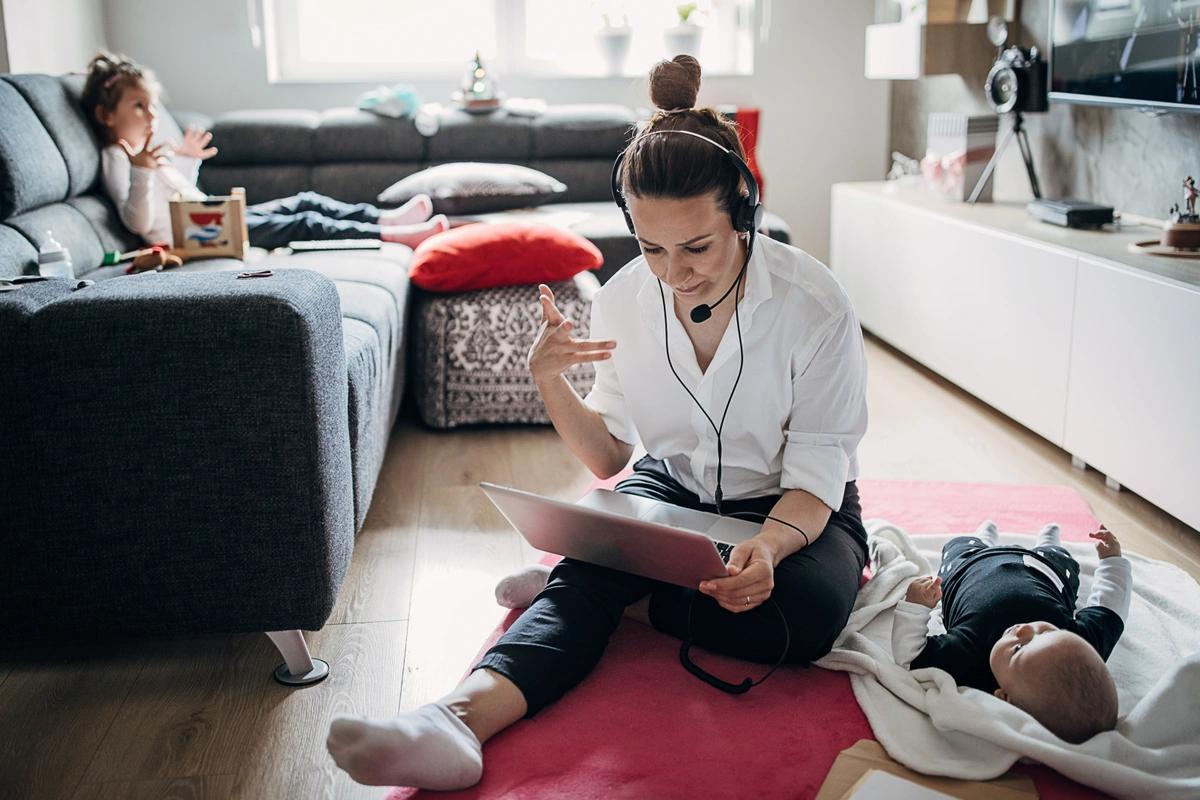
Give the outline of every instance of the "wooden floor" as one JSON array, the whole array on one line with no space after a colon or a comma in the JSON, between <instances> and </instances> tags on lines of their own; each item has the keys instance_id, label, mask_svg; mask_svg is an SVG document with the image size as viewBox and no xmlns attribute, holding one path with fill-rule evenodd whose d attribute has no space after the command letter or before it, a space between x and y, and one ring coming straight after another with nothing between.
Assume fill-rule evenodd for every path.
<instances>
[{"instance_id":1,"label":"wooden floor","mask_svg":"<svg viewBox=\"0 0 1200 800\"><path fill-rule=\"evenodd\" d=\"M345 713L382 716L429 701L451 688L501 614L491 596L496 579L532 558L532 553L491 507L475 485L485 479L574 500L590 480L548 428L496 428L437 434L403 420L395 431L370 512L333 616L323 630L308 637L314 653L330 661L333 674L324 683L300 690L286 690L268 677L280 658L262 635L193 638L116 644L92 652L70 644L0 654L0 798L86 800L172 798L379 798L385 791L356 786L335 769L322 746L330 718ZM869 343L871 428L859 452L865 477L1067 484L1078 488L1127 548L1178 564L1200 580L1200 535L1134 495L1105 489L1102 476L1073 469L1066 454L872 339Z\"/></svg>"}]
</instances>

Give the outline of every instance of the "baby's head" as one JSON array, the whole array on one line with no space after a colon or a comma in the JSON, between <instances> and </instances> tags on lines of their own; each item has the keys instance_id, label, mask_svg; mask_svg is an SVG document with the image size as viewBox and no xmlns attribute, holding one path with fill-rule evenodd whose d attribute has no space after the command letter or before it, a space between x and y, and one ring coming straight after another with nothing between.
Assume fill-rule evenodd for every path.
<instances>
[{"instance_id":1,"label":"baby's head","mask_svg":"<svg viewBox=\"0 0 1200 800\"><path fill-rule=\"evenodd\" d=\"M1118 698L1115 683L1103 660L1093 647L1080 636L1043 621L1010 626L992 648L989 661L992 672L999 686L995 694L1025 711L1062 739L1077 745L1100 732L1113 729L1117 721Z\"/></svg>"},{"instance_id":2,"label":"baby's head","mask_svg":"<svg viewBox=\"0 0 1200 800\"><path fill-rule=\"evenodd\" d=\"M152 71L123 56L100 52L91 60L82 96L84 110L104 142L111 144L123 139L139 151L153 133L156 126L155 106L160 92L160 86Z\"/></svg>"}]
</instances>

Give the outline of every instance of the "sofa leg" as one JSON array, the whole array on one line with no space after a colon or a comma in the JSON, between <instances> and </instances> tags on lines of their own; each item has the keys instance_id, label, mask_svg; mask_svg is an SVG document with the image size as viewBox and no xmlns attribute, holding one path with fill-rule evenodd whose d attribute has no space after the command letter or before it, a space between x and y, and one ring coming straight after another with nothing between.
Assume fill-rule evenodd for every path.
<instances>
[{"instance_id":1,"label":"sofa leg","mask_svg":"<svg viewBox=\"0 0 1200 800\"><path fill-rule=\"evenodd\" d=\"M276 681L287 686L303 686L320 682L328 676L330 668L326 661L312 658L301 631L297 630L266 632L268 636L284 658L286 662L279 665L273 673Z\"/></svg>"}]
</instances>

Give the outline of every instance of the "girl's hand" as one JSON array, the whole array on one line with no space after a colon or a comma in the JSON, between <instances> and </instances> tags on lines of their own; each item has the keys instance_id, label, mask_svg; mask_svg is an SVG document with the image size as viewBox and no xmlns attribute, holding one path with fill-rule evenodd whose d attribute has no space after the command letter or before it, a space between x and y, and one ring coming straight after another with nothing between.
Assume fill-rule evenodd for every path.
<instances>
[{"instance_id":1,"label":"girl's hand","mask_svg":"<svg viewBox=\"0 0 1200 800\"><path fill-rule=\"evenodd\" d=\"M128 141L121 138L118 142L127 154L131 165L148 169L155 169L167 163L167 158L163 151L166 145L162 143L152 148L148 138L140 152L135 151Z\"/></svg>"},{"instance_id":2,"label":"girl's hand","mask_svg":"<svg viewBox=\"0 0 1200 800\"><path fill-rule=\"evenodd\" d=\"M700 582L699 591L714 598L726 610L735 613L748 611L760 605L770 597L774 586L774 551L765 541L756 536L735 546L727 564L728 576Z\"/></svg>"},{"instance_id":3,"label":"girl's hand","mask_svg":"<svg viewBox=\"0 0 1200 800\"><path fill-rule=\"evenodd\" d=\"M1099 558L1103 559L1111 557L1117 557L1122 555L1121 545L1119 541L1112 532L1102 525L1099 530L1089 533L1089 537L1096 539L1095 544Z\"/></svg>"},{"instance_id":4,"label":"girl's hand","mask_svg":"<svg viewBox=\"0 0 1200 800\"><path fill-rule=\"evenodd\" d=\"M611 357L611 351L617 344L612 340L584 340L570 338L570 332L573 328L573 323L566 319L555 306L553 293L547 285L540 283L539 288L543 319L534 342L527 356L527 365L536 384L542 384L559 376L567 369L576 364L604 360Z\"/></svg>"},{"instance_id":5,"label":"girl's hand","mask_svg":"<svg viewBox=\"0 0 1200 800\"><path fill-rule=\"evenodd\" d=\"M212 139L212 133L190 125L184 133L183 142L173 149L176 155L205 160L217 154L217 148L208 146Z\"/></svg>"},{"instance_id":6,"label":"girl's hand","mask_svg":"<svg viewBox=\"0 0 1200 800\"><path fill-rule=\"evenodd\" d=\"M917 578L911 582L907 588L905 599L910 602L917 603L933 609L942 598L941 578L927 576Z\"/></svg>"}]
</instances>

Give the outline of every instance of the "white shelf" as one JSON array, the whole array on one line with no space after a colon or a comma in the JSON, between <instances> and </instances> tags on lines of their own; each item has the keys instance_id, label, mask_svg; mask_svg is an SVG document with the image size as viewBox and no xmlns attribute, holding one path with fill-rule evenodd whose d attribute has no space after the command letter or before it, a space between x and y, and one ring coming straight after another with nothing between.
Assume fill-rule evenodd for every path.
<instances>
[{"instance_id":1,"label":"white shelf","mask_svg":"<svg viewBox=\"0 0 1200 800\"><path fill-rule=\"evenodd\" d=\"M1200 393L1200 264L1127 253L1127 242L1146 237L1148 230L1115 232L1068 230L1032 220L1020 205L943 203L918 191L896 191L890 183L835 184L833 192L830 266L850 297L864 327L995 408L1193 527L1200 528L1200 415L1195 411Z\"/></svg>"}]
</instances>

